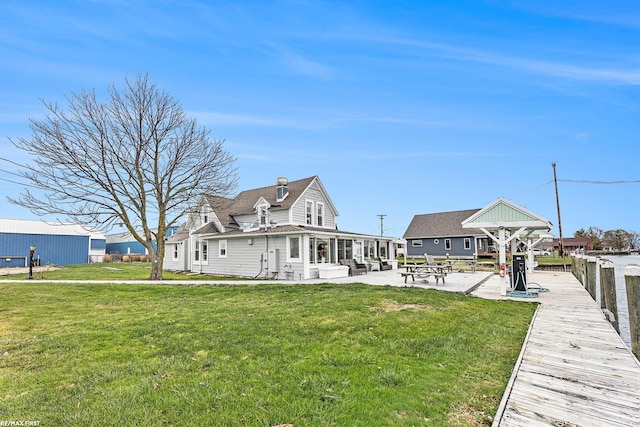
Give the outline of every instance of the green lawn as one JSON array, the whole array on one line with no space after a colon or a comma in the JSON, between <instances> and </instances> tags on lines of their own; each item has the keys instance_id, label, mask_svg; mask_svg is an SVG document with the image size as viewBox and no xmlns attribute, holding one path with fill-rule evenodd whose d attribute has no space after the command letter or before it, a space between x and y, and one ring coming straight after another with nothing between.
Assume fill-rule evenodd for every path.
<instances>
[{"instance_id":1,"label":"green lawn","mask_svg":"<svg viewBox=\"0 0 640 427\"><path fill-rule=\"evenodd\" d=\"M151 268L150 263L146 262L121 262L119 263L99 263L87 264L67 265L60 267L43 267L43 271L34 271L33 276L35 280L41 279L56 280L145 280L149 279ZM164 271L163 276L163 280L210 280L215 277L208 275L190 275ZM27 276L23 273L4 276L0 276L0 280L23 280ZM226 280L236 280L240 278L233 278L225 277ZM222 278L216 275L215 280Z\"/></svg>"},{"instance_id":2,"label":"green lawn","mask_svg":"<svg viewBox=\"0 0 640 427\"><path fill-rule=\"evenodd\" d=\"M357 285L307 285L215 286L54 284L0 282L0 420L39 420L42 426L203 425L226 426L271 426L289 423L295 426L466 426L489 425L499 403L536 306L530 303L486 300L442 291Z\"/></svg>"}]
</instances>

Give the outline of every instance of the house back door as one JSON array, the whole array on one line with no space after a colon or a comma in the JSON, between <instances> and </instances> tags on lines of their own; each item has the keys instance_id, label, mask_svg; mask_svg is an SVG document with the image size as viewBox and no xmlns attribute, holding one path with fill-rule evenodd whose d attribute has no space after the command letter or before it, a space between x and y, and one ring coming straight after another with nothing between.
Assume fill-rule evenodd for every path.
<instances>
[{"instance_id":1,"label":"house back door","mask_svg":"<svg viewBox=\"0 0 640 427\"><path fill-rule=\"evenodd\" d=\"M357 261L358 263L362 263L363 261L363 245L361 241L355 241L354 244L354 257Z\"/></svg>"}]
</instances>

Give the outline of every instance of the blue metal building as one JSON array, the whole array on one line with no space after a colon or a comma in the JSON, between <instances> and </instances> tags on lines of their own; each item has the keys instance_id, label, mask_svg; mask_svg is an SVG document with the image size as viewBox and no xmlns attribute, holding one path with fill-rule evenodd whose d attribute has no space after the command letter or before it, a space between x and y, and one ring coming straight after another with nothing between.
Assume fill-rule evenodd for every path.
<instances>
[{"instance_id":1,"label":"blue metal building","mask_svg":"<svg viewBox=\"0 0 640 427\"><path fill-rule=\"evenodd\" d=\"M138 254L142 255L147 253L146 248L134 238L132 234L128 232L121 233L106 235L106 254L118 254L122 255L127 254ZM169 237L173 235L178 227L174 226L175 227L169 227L166 233L165 237ZM155 239L153 242L154 249L157 248Z\"/></svg>"},{"instance_id":2,"label":"blue metal building","mask_svg":"<svg viewBox=\"0 0 640 427\"><path fill-rule=\"evenodd\" d=\"M30 247L35 245L34 259L41 265L57 265L80 264L92 262L101 262L106 250L106 240L103 234L80 225L9 219L0 219L0 267L28 267Z\"/></svg>"}]
</instances>

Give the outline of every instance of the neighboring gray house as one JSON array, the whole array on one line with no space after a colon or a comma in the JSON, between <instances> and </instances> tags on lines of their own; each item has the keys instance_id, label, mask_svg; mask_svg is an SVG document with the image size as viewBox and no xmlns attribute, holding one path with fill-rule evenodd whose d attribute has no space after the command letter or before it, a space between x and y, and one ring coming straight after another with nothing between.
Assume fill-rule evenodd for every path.
<instances>
[{"instance_id":1,"label":"neighboring gray house","mask_svg":"<svg viewBox=\"0 0 640 427\"><path fill-rule=\"evenodd\" d=\"M479 209L466 210L438 213L415 215L412 220L403 237L407 242L406 246L407 256L422 256L426 254L436 256L445 256L471 258L481 254L495 252L495 248L486 235L478 231L462 228L462 222L479 211Z\"/></svg>"},{"instance_id":2,"label":"neighboring gray house","mask_svg":"<svg viewBox=\"0 0 640 427\"><path fill-rule=\"evenodd\" d=\"M337 211L319 178L315 176L290 182L284 178L278 178L275 185L244 191L232 199L203 195L197 205L187 213L185 222L172 237L167 238L164 265L164 269L246 277L263 277L279 279L302 279L346 276L346 268L339 265L339 260L353 258L360 262L366 262L377 257L392 260L395 255L394 238L366 235L338 230L336 224Z\"/></svg>"}]
</instances>

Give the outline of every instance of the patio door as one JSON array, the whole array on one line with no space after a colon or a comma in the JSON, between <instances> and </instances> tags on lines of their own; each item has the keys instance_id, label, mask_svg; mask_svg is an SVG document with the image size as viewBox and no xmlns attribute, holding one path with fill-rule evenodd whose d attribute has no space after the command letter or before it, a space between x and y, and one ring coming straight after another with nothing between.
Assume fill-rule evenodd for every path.
<instances>
[{"instance_id":1,"label":"patio door","mask_svg":"<svg viewBox=\"0 0 640 427\"><path fill-rule=\"evenodd\" d=\"M363 245L362 241L354 241L354 257L358 263L363 263Z\"/></svg>"}]
</instances>

